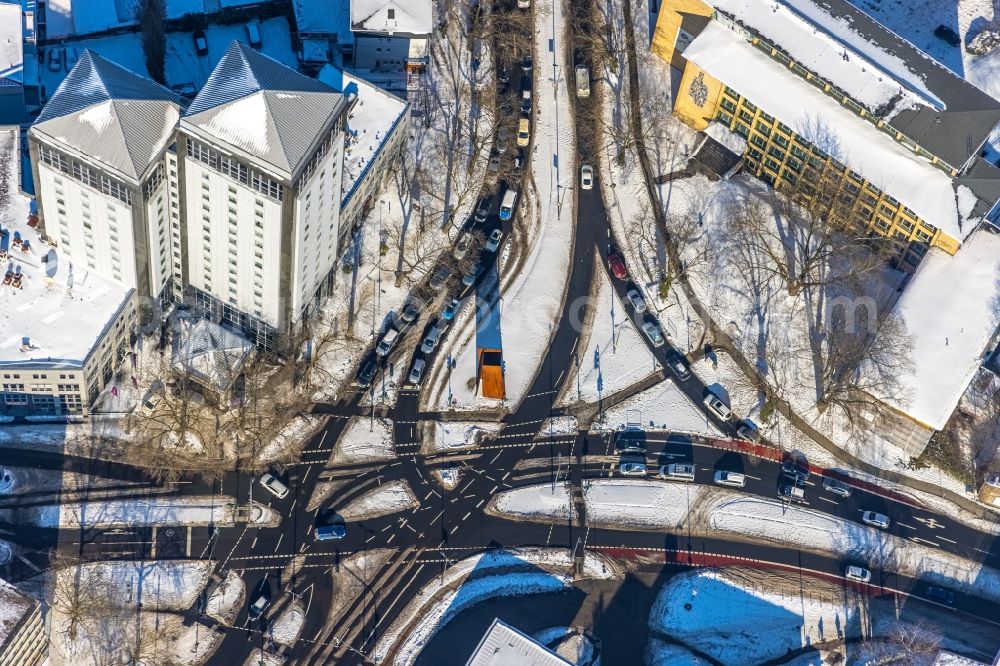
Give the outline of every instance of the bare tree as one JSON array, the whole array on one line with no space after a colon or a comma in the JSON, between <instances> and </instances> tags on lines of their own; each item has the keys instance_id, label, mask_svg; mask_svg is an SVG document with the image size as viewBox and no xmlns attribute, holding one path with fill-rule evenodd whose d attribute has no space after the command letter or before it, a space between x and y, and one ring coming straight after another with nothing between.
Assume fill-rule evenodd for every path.
<instances>
[{"instance_id":1,"label":"bare tree","mask_svg":"<svg viewBox=\"0 0 1000 666\"><path fill-rule=\"evenodd\" d=\"M108 591L110 583L104 568L87 566L81 559L56 552L50 570L52 584L47 599L48 603L65 617L62 626L52 628L64 633L71 641L75 641L80 631L84 626L104 617L111 604Z\"/></svg>"},{"instance_id":2,"label":"bare tree","mask_svg":"<svg viewBox=\"0 0 1000 666\"><path fill-rule=\"evenodd\" d=\"M166 27L166 10L164 0L139 0L136 10L137 18L141 27L142 46L146 68L153 80L165 85Z\"/></svg>"},{"instance_id":3,"label":"bare tree","mask_svg":"<svg viewBox=\"0 0 1000 666\"><path fill-rule=\"evenodd\" d=\"M938 653L942 638L939 631L922 623L912 623L899 622L892 627L884 637L865 640L860 651L866 663L878 663L882 664L897 663L903 664L922 663Z\"/></svg>"}]
</instances>

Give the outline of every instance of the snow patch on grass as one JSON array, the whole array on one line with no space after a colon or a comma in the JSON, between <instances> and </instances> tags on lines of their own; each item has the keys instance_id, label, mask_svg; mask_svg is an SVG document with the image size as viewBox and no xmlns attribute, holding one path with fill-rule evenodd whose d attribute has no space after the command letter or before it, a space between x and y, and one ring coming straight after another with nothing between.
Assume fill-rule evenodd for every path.
<instances>
[{"instance_id":1,"label":"snow patch on grass","mask_svg":"<svg viewBox=\"0 0 1000 666\"><path fill-rule=\"evenodd\" d=\"M370 490L348 504L346 508L339 512L342 518L349 523L383 516L418 507L419 502L406 482L402 480L394 480Z\"/></svg>"},{"instance_id":2,"label":"snow patch on grass","mask_svg":"<svg viewBox=\"0 0 1000 666\"><path fill-rule=\"evenodd\" d=\"M393 420L382 418L373 419L355 416L351 418L339 439L329 462L330 465L375 462L390 460L395 457L393 442Z\"/></svg>"}]
</instances>

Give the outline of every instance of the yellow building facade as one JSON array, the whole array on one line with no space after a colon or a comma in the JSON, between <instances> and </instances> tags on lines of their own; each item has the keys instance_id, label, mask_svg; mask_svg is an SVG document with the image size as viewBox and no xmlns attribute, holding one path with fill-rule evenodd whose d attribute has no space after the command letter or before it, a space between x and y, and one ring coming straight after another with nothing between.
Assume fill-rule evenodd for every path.
<instances>
[{"instance_id":1,"label":"yellow building facade","mask_svg":"<svg viewBox=\"0 0 1000 666\"><path fill-rule=\"evenodd\" d=\"M796 133L778 118L772 117L740 94L684 58L682 50L691 37L685 27L697 28L716 14L712 8L699 0L663 0L650 50L683 73L672 111L681 120L697 130L704 130L714 120L747 140L742 162L747 170L779 190L794 190L797 199L812 206L821 192L835 192L842 198L837 207L840 221L894 240L905 262L915 267L928 247L938 247L953 255L961 245L958 240L922 220L909 208ZM812 74L774 48L755 38L751 43L809 81ZM865 116L865 109L825 81L817 79L812 83L828 94L838 95L845 112ZM917 152L921 149L882 121L869 117L873 131L880 131ZM958 171L929 154L920 153L936 167L954 177Z\"/></svg>"}]
</instances>

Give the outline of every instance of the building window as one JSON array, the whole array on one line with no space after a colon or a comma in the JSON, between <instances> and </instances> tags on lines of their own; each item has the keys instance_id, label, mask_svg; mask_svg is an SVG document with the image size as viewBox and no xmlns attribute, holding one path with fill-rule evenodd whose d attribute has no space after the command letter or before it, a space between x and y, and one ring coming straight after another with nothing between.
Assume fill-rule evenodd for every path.
<instances>
[{"instance_id":1,"label":"building window","mask_svg":"<svg viewBox=\"0 0 1000 666\"><path fill-rule=\"evenodd\" d=\"M735 113L737 108L735 103L729 99L725 97L723 97L720 102L722 107L731 113Z\"/></svg>"}]
</instances>

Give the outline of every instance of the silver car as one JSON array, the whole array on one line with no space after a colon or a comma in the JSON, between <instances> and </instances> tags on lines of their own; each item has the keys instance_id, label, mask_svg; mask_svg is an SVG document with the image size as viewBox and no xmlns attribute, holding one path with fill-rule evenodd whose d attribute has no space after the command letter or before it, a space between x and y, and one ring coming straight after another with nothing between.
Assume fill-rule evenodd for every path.
<instances>
[{"instance_id":1,"label":"silver car","mask_svg":"<svg viewBox=\"0 0 1000 666\"><path fill-rule=\"evenodd\" d=\"M638 290L634 289L630 289L626 295L635 312L640 313L645 312L647 308L645 300Z\"/></svg>"},{"instance_id":2,"label":"silver car","mask_svg":"<svg viewBox=\"0 0 1000 666\"><path fill-rule=\"evenodd\" d=\"M419 386L422 379L422 377L426 364L425 359L416 359L409 374L408 379L409 383L414 385Z\"/></svg>"},{"instance_id":3,"label":"silver car","mask_svg":"<svg viewBox=\"0 0 1000 666\"><path fill-rule=\"evenodd\" d=\"M495 229L490 235L485 245L486 251L495 252L498 248L503 235L502 229Z\"/></svg>"},{"instance_id":4,"label":"silver car","mask_svg":"<svg viewBox=\"0 0 1000 666\"><path fill-rule=\"evenodd\" d=\"M583 164L581 168L581 189L586 190L592 189L593 185L593 169L591 165L587 164Z\"/></svg>"},{"instance_id":5,"label":"silver car","mask_svg":"<svg viewBox=\"0 0 1000 666\"><path fill-rule=\"evenodd\" d=\"M654 347L661 347L664 343L664 339L658 327L651 322L646 322L642 324L643 332Z\"/></svg>"}]
</instances>

